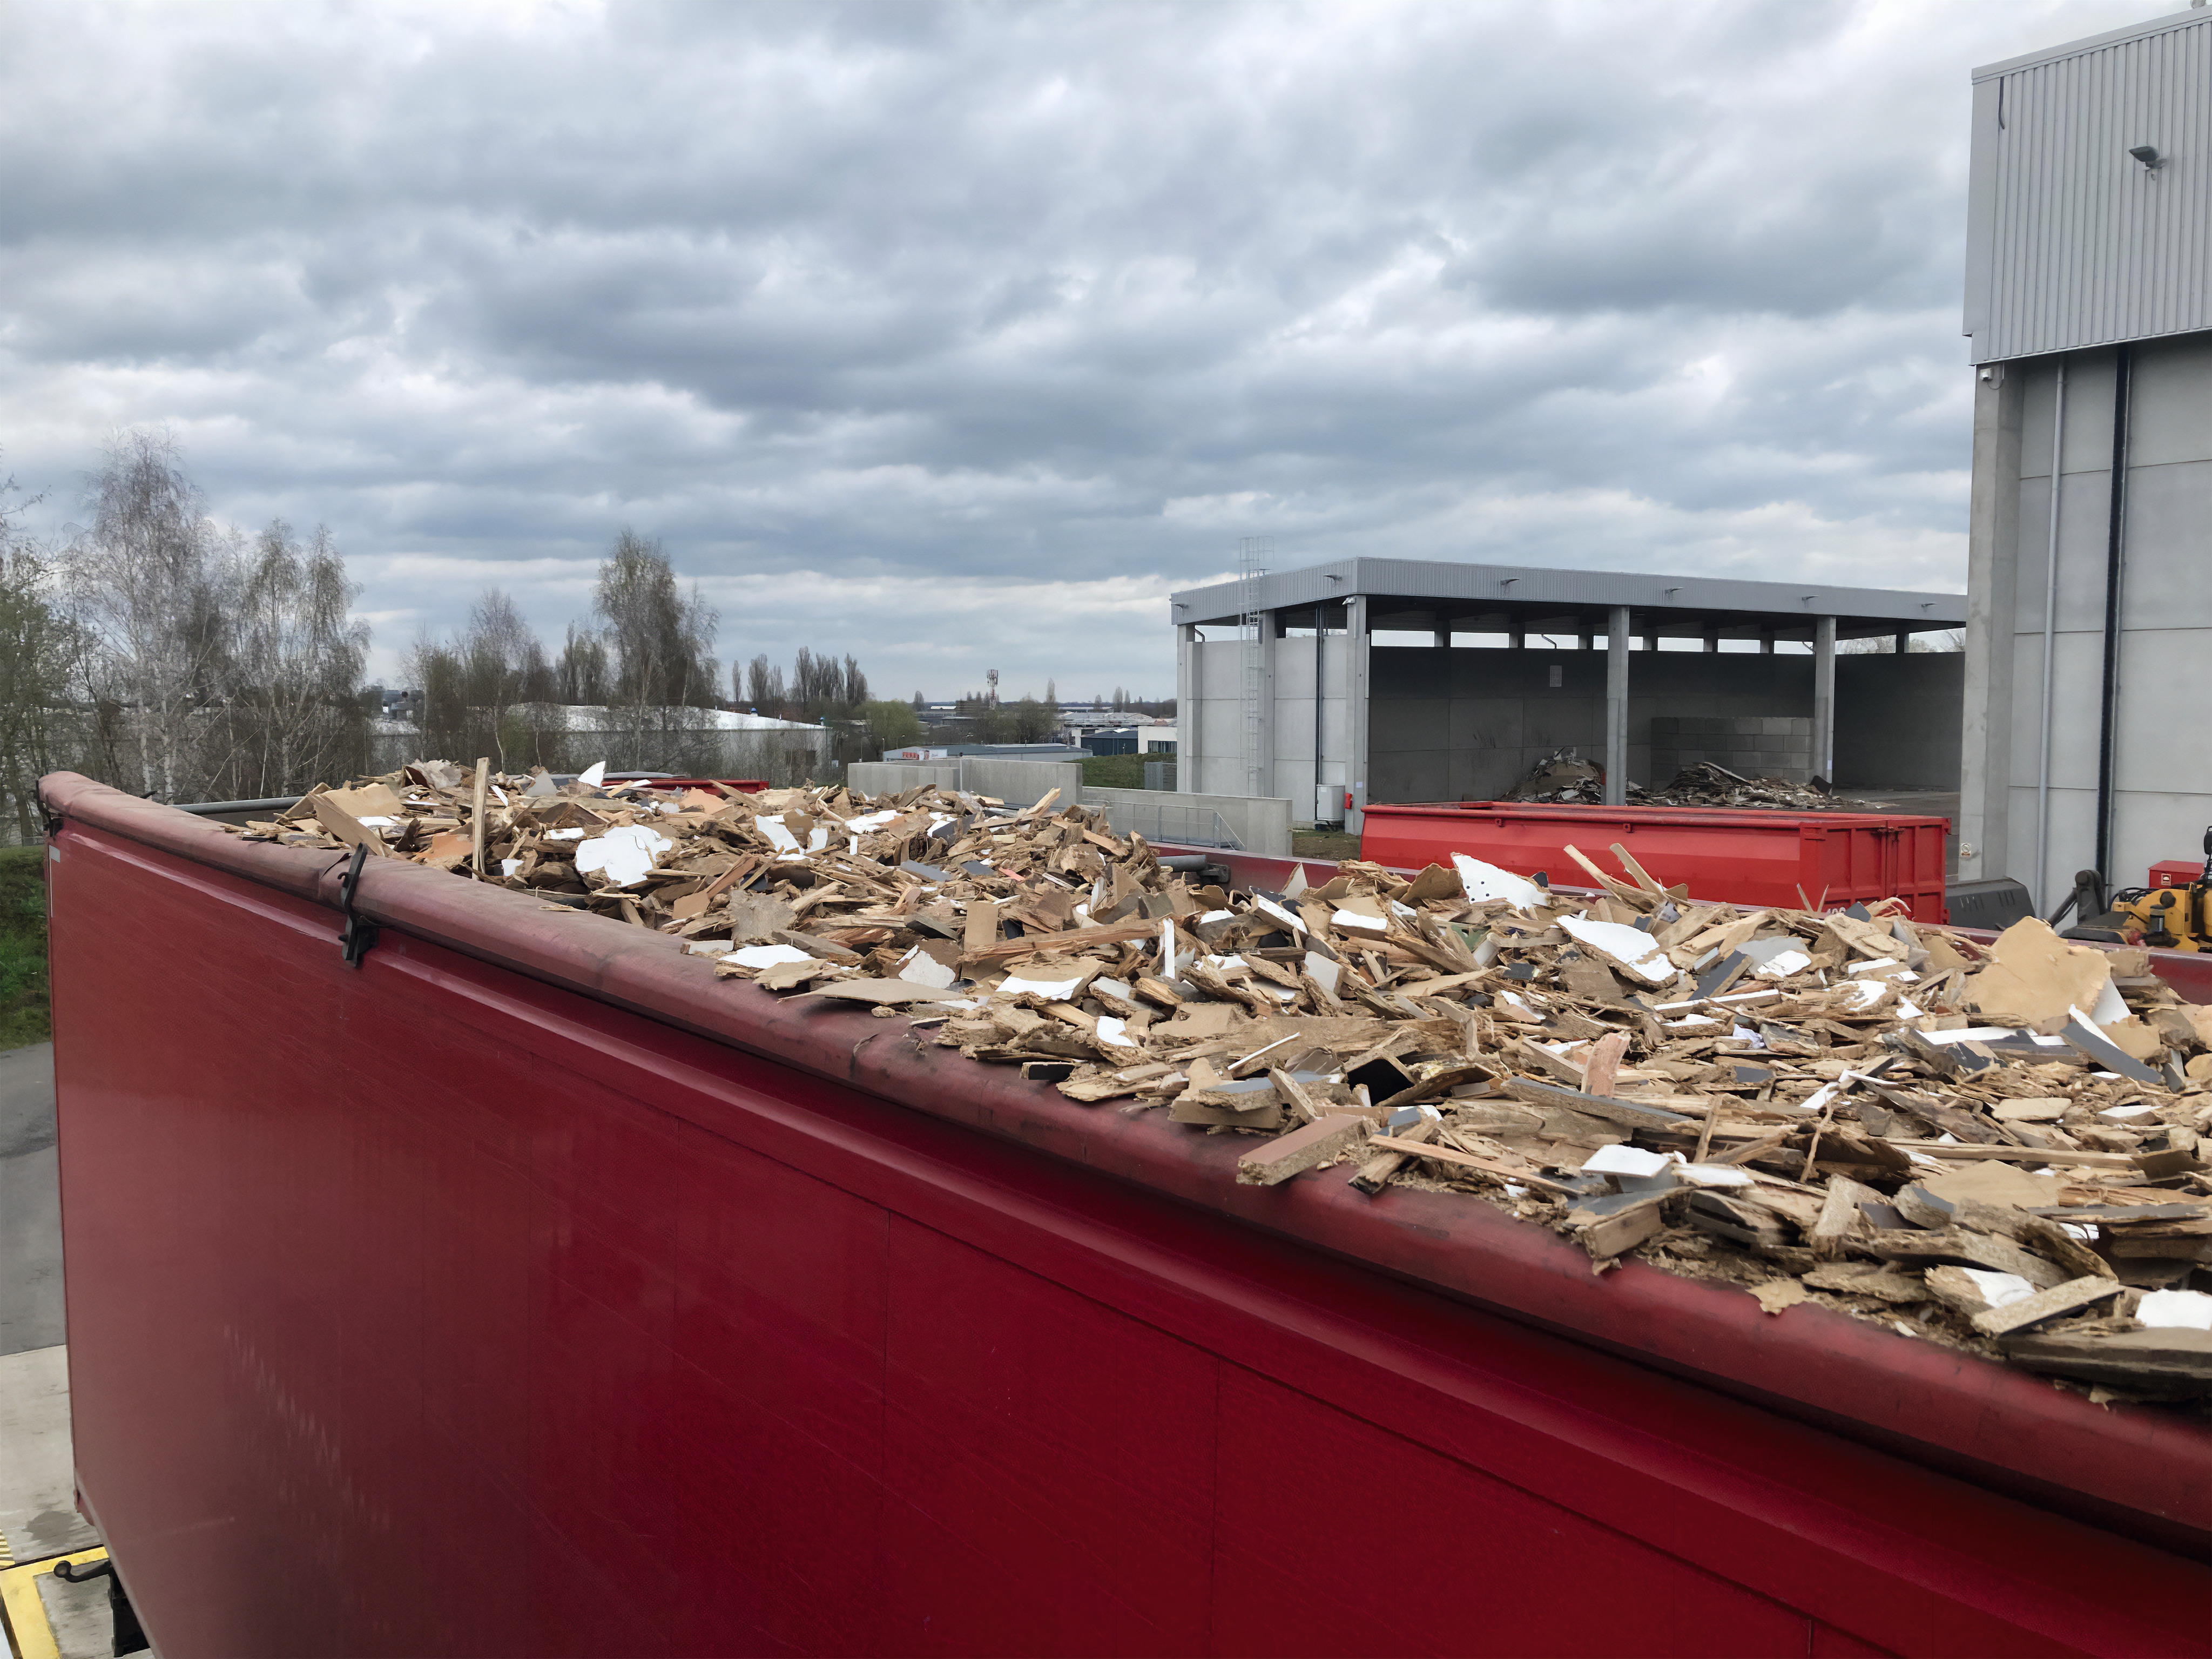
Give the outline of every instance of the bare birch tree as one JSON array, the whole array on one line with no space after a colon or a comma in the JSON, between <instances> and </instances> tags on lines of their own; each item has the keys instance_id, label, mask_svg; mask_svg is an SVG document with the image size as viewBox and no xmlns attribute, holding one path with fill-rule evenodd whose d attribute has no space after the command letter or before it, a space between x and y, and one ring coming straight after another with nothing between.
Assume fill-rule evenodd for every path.
<instances>
[{"instance_id":1,"label":"bare birch tree","mask_svg":"<svg viewBox=\"0 0 2212 1659\"><path fill-rule=\"evenodd\" d=\"M705 735L712 732L719 674L711 652L719 617L695 591L684 594L660 545L625 529L600 570L595 605L611 660L612 687L609 700L631 745L631 766L682 771L700 765L712 752Z\"/></svg>"},{"instance_id":2,"label":"bare birch tree","mask_svg":"<svg viewBox=\"0 0 2212 1659\"><path fill-rule=\"evenodd\" d=\"M569 624L562 653L553 672L556 690L554 700L567 705L605 705L611 695L606 645L591 630Z\"/></svg>"},{"instance_id":3,"label":"bare birch tree","mask_svg":"<svg viewBox=\"0 0 2212 1659\"><path fill-rule=\"evenodd\" d=\"M366 726L357 695L370 629L349 614L360 589L349 581L328 529L319 526L303 546L283 521L276 520L264 532L240 582L229 663L226 724L233 744L224 787L242 799L293 791L359 769L364 764Z\"/></svg>"},{"instance_id":4,"label":"bare birch tree","mask_svg":"<svg viewBox=\"0 0 2212 1659\"><path fill-rule=\"evenodd\" d=\"M204 782L208 769L209 723L199 715L213 700L225 666L225 619L234 604L219 536L205 518L199 493L180 470L173 441L163 434L136 430L113 440L90 490L94 518L70 550L70 587L76 616L98 646L91 696L118 703L135 744L137 781L144 793L164 800L191 799Z\"/></svg>"},{"instance_id":5,"label":"bare birch tree","mask_svg":"<svg viewBox=\"0 0 2212 1659\"><path fill-rule=\"evenodd\" d=\"M68 705L70 681L76 659L76 638L62 605L50 561L21 528L20 514L37 499L23 500L12 477L0 482L0 810L16 842L29 842L36 834L36 781L46 772L76 762L76 721Z\"/></svg>"}]
</instances>

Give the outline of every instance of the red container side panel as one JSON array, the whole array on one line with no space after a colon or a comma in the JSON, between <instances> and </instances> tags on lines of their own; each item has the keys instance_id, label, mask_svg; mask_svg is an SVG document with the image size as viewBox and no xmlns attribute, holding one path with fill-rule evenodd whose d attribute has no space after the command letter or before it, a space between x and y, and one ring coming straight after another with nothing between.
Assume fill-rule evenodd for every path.
<instances>
[{"instance_id":1,"label":"red container side panel","mask_svg":"<svg viewBox=\"0 0 2212 1659\"><path fill-rule=\"evenodd\" d=\"M1686 884L1692 898L1756 905L1836 907L1893 896L1907 901L1916 921L1945 921L1945 843L1949 826L1942 818L1850 813L1799 813L1723 809L1618 807L1470 802L1371 805L1365 809L1360 856L1385 866L1417 869L1462 852L1526 876L1543 871L1553 882L1575 886L1588 879L1564 849L1572 844L1610 873L1618 868L1607 848L1618 841L1663 884Z\"/></svg>"},{"instance_id":2,"label":"red container side panel","mask_svg":"<svg viewBox=\"0 0 2212 1659\"><path fill-rule=\"evenodd\" d=\"M390 927L359 969L345 969L307 860L276 860L288 893L70 820L51 863L72 1389L81 1490L165 1655L841 1652L2203 1653L2212 1574L2191 1559L1509 1319L1257 1226L775 1062ZM901 1040L896 1023L823 1012L840 1051ZM2165 1437L2166 1461L2202 1462L2202 1438Z\"/></svg>"}]
</instances>

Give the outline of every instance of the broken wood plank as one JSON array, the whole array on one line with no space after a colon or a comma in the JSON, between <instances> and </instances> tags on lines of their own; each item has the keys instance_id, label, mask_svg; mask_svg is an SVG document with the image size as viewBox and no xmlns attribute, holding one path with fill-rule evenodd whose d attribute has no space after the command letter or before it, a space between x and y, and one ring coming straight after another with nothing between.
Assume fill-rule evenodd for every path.
<instances>
[{"instance_id":1,"label":"broken wood plank","mask_svg":"<svg viewBox=\"0 0 2212 1659\"><path fill-rule=\"evenodd\" d=\"M1334 1115L1321 1117L1239 1158L1237 1178L1240 1184L1274 1185L1301 1171L1333 1159L1340 1152L1357 1144L1369 1128L1366 1118L1354 1115Z\"/></svg>"},{"instance_id":2,"label":"broken wood plank","mask_svg":"<svg viewBox=\"0 0 2212 1659\"><path fill-rule=\"evenodd\" d=\"M1576 1190L1546 1176L1448 1147L1423 1143L1404 1137L1380 1135L1370 1138L1370 1146L1379 1151L1391 1152L1480 1171L1503 1179L1553 1193L1571 1194Z\"/></svg>"},{"instance_id":3,"label":"broken wood plank","mask_svg":"<svg viewBox=\"0 0 2212 1659\"><path fill-rule=\"evenodd\" d=\"M1973 1316L1971 1323L1985 1335L2003 1336L2052 1317L2069 1313L2119 1294L2125 1287L2112 1278L2091 1276L2075 1279Z\"/></svg>"}]
</instances>

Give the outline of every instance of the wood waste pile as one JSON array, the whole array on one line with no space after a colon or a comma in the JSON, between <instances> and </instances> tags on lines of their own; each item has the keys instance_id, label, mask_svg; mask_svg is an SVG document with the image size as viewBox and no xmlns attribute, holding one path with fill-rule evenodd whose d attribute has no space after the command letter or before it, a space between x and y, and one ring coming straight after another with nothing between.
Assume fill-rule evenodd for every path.
<instances>
[{"instance_id":1,"label":"wood waste pile","mask_svg":"<svg viewBox=\"0 0 2212 1659\"><path fill-rule=\"evenodd\" d=\"M1837 805L1824 779L1801 785L1777 778L1748 778L1712 763L1700 763L1681 769L1665 787L1650 790L1631 781L1626 791L1628 804L1654 806L1779 808L1800 811L1833 811ZM1527 804L1603 804L1603 770L1581 758L1574 749L1563 749L1548 755L1501 799Z\"/></svg>"},{"instance_id":2,"label":"wood waste pile","mask_svg":"<svg viewBox=\"0 0 2212 1659\"><path fill-rule=\"evenodd\" d=\"M1682 768L1662 789L1645 790L1632 783L1626 790L1631 801L1641 805L1674 806L1784 808L1798 811L1834 811L1837 805L1825 781L1817 777L1802 785L1776 778L1748 778L1709 761Z\"/></svg>"},{"instance_id":3,"label":"wood waste pile","mask_svg":"<svg viewBox=\"0 0 2212 1659\"><path fill-rule=\"evenodd\" d=\"M1629 1255L1677 1273L1740 1284L1771 1314L1811 1300L1916 1337L2002 1357L2115 1400L2212 1395L2212 1184L2200 1156L2212 1131L2212 1008L2180 1003L2139 952L2069 945L2030 918L1986 947L1881 905L1825 914L1694 902L1614 846L1619 876L1577 851L1591 890L1560 893L1463 855L1408 878L1358 861L1274 892L1195 884L1094 813L926 788L872 801L836 788L733 792L501 777L429 762L345 790L321 790L245 835L410 859L653 929L775 994L867 1005L976 1060L1010 1065L1077 1102L1248 1139L1238 1182L1341 1181L1371 1196L1395 1184L1480 1200L1578 1241L1601 1268Z\"/></svg>"}]
</instances>

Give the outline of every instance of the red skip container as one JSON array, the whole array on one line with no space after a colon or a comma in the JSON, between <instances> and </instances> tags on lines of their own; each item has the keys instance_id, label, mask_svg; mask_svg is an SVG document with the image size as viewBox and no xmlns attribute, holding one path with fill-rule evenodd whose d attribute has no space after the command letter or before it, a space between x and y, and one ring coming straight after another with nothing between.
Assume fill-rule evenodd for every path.
<instances>
[{"instance_id":1,"label":"red skip container","mask_svg":"<svg viewBox=\"0 0 2212 1659\"><path fill-rule=\"evenodd\" d=\"M1370 1199L1320 1170L1267 1188L1236 1180L1240 1139L1096 1106L907 1036L903 1025L724 980L668 937L395 859L373 860L348 899L336 854L258 842L76 777L45 779L72 1443L77 1487L150 1638L164 1656L1303 1653L2212 1656L2212 1439L2196 1416L2148 1405L2097 1406L2041 1378L1809 1304L1771 1316L1744 1290L1629 1261L1599 1277L1577 1245L1460 1194L1394 1187ZM356 965L340 945L346 906L381 929Z\"/></svg>"},{"instance_id":2,"label":"red skip container","mask_svg":"<svg viewBox=\"0 0 2212 1659\"><path fill-rule=\"evenodd\" d=\"M1702 808L1649 808L1492 802L1370 805L1365 811L1360 856L1382 865L1417 869L1462 852L1520 874L1581 886L1587 878L1564 850L1571 843L1609 872L1617 866L1606 849L1618 841L1661 883L1686 884L1692 898L1756 905L1827 907L1894 896L1907 900L1917 921L1944 922L1947 821L1944 817Z\"/></svg>"}]
</instances>

